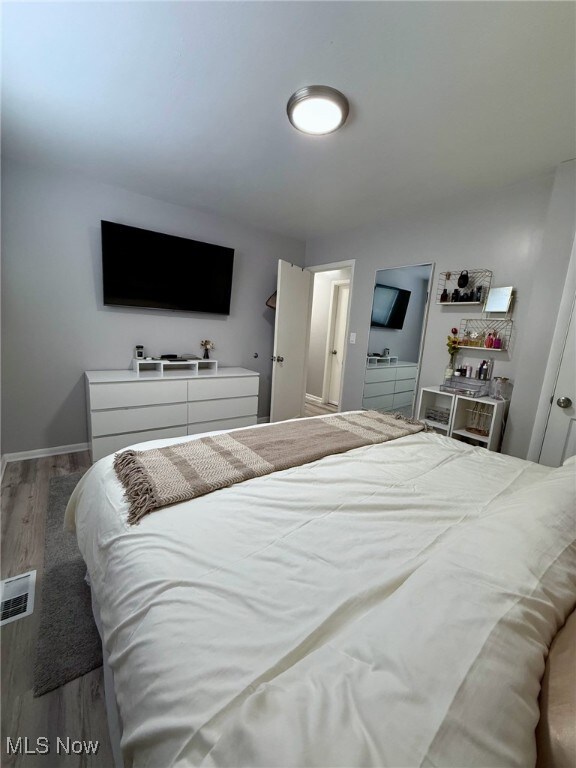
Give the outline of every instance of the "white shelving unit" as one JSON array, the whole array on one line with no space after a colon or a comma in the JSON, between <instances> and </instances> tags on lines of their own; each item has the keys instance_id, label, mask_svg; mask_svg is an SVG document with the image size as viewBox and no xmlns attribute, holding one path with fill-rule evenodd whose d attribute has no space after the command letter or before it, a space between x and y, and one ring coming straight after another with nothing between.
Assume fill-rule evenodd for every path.
<instances>
[{"instance_id":1,"label":"white shelving unit","mask_svg":"<svg viewBox=\"0 0 576 768\"><path fill-rule=\"evenodd\" d=\"M398 356L377 356L367 355L367 367L371 367L384 366L398 363Z\"/></svg>"},{"instance_id":2,"label":"white shelving unit","mask_svg":"<svg viewBox=\"0 0 576 768\"><path fill-rule=\"evenodd\" d=\"M443 434L449 435L452 423L453 407L455 399L454 394L441 392L438 387L421 388L419 397L417 413L417 418L425 423L436 431ZM434 412L441 414L448 420L445 422L439 420Z\"/></svg>"},{"instance_id":3,"label":"white shelving unit","mask_svg":"<svg viewBox=\"0 0 576 768\"><path fill-rule=\"evenodd\" d=\"M160 373L170 370L186 370L192 373L197 373L202 370L204 371L208 370L216 372L218 369L218 361L210 359L203 359L180 361L161 359L154 359L150 360L139 358L134 358L132 362L132 370L138 374L148 371L157 371Z\"/></svg>"},{"instance_id":4,"label":"white shelving unit","mask_svg":"<svg viewBox=\"0 0 576 768\"><path fill-rule=\"evenodd\" d=\"M500 446L503 422L508 408L509 401L497 400L487 397L477 397L441 392L438 387L421 388L418 402L417 417L438 432L460 440L482 446L492 451L497 451ZM437 414L447 415L448 421L444 423L433 417Z\"/></svg>"}]
</instances>

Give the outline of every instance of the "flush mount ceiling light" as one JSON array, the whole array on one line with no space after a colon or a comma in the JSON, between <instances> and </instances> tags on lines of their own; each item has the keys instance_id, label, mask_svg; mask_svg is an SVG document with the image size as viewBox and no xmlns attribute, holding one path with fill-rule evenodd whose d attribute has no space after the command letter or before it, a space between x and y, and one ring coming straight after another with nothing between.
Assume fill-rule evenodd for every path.
<instances>
[{"instance_id":1,"label":"flush mount ceiling light","mask_svg":"<svg viewBox=\"0 0 576 768\"><path fill-rule=\"evenodd\" d=\"M316 135L324 135L334 132L344 124L349 112L349 104L347 99L340 91L328 86L314 85L304 87L295 92L290 98L287 105L287 111L290 122L297 129L305 133Z\"/></svg>"}]
</instances>

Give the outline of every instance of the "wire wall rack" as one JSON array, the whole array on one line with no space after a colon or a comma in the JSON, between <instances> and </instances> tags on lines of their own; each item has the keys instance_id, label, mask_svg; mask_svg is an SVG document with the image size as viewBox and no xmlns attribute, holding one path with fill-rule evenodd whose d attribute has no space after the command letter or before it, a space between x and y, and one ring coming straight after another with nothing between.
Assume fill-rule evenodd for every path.
<instances>
[{"instance_id":1,"label":"wire wall rack","mask_svg":"<svg viewBox=\"0 0 576 768\"><path fill-rule=\"evenodd\" d=\"M493 274L491 270L483 269L472 269L468 270L456 269L440 273L437 289L436 303L444 306L453 305L463 306L480 305L484 304L491 286ZM462 287L458 286L458 281L465 272L468 280L466 285Z\"/></svg>"},{"instance_id":2,"label":"wire wall rack","mask_svg":"<svg viewBox=\"0 0 576 768\"><path fill-rule=\"evenodd\" d=\"M508 351L511 345L513 323L512 319L464 319L460 321L459 334L459 341L458 348L463 349L481 349L496 353Z\"/></svg>"}]
</instances>

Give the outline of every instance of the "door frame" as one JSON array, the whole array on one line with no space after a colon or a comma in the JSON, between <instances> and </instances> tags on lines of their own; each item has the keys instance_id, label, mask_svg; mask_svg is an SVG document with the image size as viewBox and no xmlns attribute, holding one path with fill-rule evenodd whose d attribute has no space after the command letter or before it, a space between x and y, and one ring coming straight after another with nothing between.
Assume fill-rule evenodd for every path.
<instances>
[{"instance_id":1,"label":"door frame","mask_svg":"<svg viewBox=\"0 0 576 768\"><path fill-rule=\"evenodd\" d=\"M338 412L341 410L346 368L348 356L348 350L350 330L350 319L353 291L355 263L355 259L341 261L315 265L306 267L312 274L348 268L350 269L350 275L346 282L348 282L350 291L347 312L345 331L346 344L344 345L341 380L340 385ZM322 394L322 402L328 402L325 398L326 390L326 362L325 360ZM310 331L311 321L312 305L314 290L313 286L309 310L308 325ZM304 399L306 395L306 384L304 384ZM326 348L326 357L328 348L328 339L327 337ZM329 310L332 314L332 302ZM308 335L308 346L309 344L309 333ZM331 303L333 298L331 295Z\"/></svg>"},{"instance_id":2,"label":"door frame","mask_svg":"<svg viewBox=\"0 0 576 768\"><path fill-rule=\"evenodd\" d=\"M345 334L345 342L342 357L343 363L341 377L341 385L344 373L344 364L346 353L348 334L347 322L351 300L351 295L350 278L331 281L331 291L329 307L329 320L325 347L324 364L322 391L322 403L329 403L329 394L331 375L331 350L336 326L337 310L338 306L337 297L340 287L347 286L349 290ZM342 386L340 385L338 408L341 402Z\"/></svg>"},{"instance_id":3,"label":"door frame","mask_svg":"<svg viewBox=\"0 0 576 768\"><path fill-rule=\"evenodd\" d=\"M571 315L575 311L576 279L576 236L573 244L555 327L535 418L527 456L527 460L539 462L540 457L543 446L550 413L553 403L553 397L565 347Z\"/></svg>"}]
</instances>

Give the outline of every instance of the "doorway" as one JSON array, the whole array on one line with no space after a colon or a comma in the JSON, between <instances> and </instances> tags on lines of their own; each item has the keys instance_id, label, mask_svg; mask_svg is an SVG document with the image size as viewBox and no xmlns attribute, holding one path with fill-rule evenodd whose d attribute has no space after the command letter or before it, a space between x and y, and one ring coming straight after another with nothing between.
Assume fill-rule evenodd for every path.
<instances>
[{"instance_id":1,"label":"doorway","mask_svg":"<svg viewBox=\"0 0 576 768\"><path fill-rule=\"evenodd\" d=\"M347 337L354 262L349 261L304 268L280 260L278 271L272 376L270 421L277 421L311 415L337 412L341 406L347 347Z\"/></svg>"},{"instance_id":2,"label":"doorway","mask_svg":"<svg viewBox=\"0 0 576 768\"><path fill-rule=\"evenodd\" d=\"M312 302L309 339L307 357L305 411L306 416L337 412L340 407L343 374L346 350L346 334L350 297L351 267L338 268L315 272L312 290Z\"/></svg>"}]
</instances>

